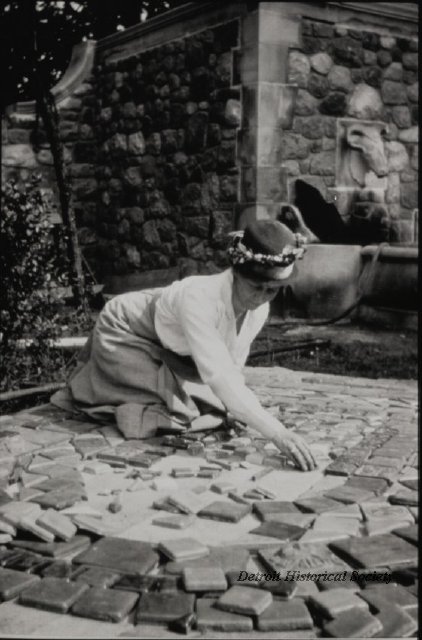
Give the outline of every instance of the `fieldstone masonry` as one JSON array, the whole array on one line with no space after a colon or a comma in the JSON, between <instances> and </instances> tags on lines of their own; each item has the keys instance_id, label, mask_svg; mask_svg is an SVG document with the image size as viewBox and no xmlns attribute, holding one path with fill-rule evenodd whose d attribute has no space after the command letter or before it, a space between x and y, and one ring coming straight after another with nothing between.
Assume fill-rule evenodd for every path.
<instances>
[{"instance_id":1,"label":"fieldstone masonry","mask_svg":"<svg viewBox=\"0 0 422 640\"><path fill-rule=\"evenodd\" d=\"M365 218L380 212L374 201L382 200L390 234L384 240L406 242L412 241L412 212L417 207L418 153L418 108L417 104L418 82L418 44L415 39L389 37L314 20L303 19L302 24L302 41L300 46L289 50L287 77L288 82L297 84L298 91L292 124L285 132L283 138L283 165L289 175L289 184L298 176L317 187L326 199L335 200L340 211L345 217L356 216L355 224L365 224ZM384 150L387 162L387 176L381 182L373 171L365 187L355 192L354 203L346 193L347 207L343 206L346 186L338 183L337 174L339 159L335 152L339 149L338 131L346 117L368 125L373 120L375 128L385 123ZM383 170L378 177L386 175Z\"/></svg>"},{"instance_id":2,"label":"fieldstone masonry","mask_svg":"<svg viewBox=\"0 0 422 640\"><path fill-rule=\"evenodd\" d=\"M317 187L326 199L335 200L343 216L363 225L377 215L388 230L388 241L412 242L418 195L418 46L415 29L403 28L388 18L377 18L380 27L368 26L357 8L358 22L343 10L329 6L321 12L310 2L305 16L302 5L260 2L207 8L203 16L191 9L183 14L183 30L177 22L176 12L170 26L155 21L137 28L148 29L127 45L113 44L119 34L97 43L94 64L85 65L79 83L57 100L60 116L60 129L84 255L100 281L115 278L136 288L161 284L192 273L209 273L224 267L226 234L230 229L242 227L250 217L276 215L281 203L292 199L292 183L298 177ZM34 170L41 169L49 202L55 189L53 161L42 127L35 124L34 107L26 103L10 108L2 124L4 179L14 175L23 180ZM364 185L351 188L339 176L339 146L347 124L355 121L376 132L388 171L384 172L365 166L365 153L357 154L365 170Z\"/></svg>"}]
</instances>

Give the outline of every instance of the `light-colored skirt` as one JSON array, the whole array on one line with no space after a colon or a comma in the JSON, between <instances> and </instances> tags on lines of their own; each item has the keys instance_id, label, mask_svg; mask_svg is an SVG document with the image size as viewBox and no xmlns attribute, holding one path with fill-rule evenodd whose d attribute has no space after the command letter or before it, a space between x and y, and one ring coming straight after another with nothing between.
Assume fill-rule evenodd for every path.
<instances>
[{"instance_id":1,"label":"light-colored skirt","mask_svg":"<svg viewBox=\"0 0 422 640\"><path fill-rule=\"evenodd\" d=\"M81 411L101 422L115 421L126 438L140 438L151 437L160 429L181 431L203 413L225 414L225 407L209 387L202 382L193 360L189 357L180 356L162 346L156 332L154 323L155 305L162 289L153 289L146 291L130 293L117 296L107 303L98 318L89 340L79 355L77 366L69 378L67 387L53 395L50 402L64 409Z\"/></svg>"}]
</instances>

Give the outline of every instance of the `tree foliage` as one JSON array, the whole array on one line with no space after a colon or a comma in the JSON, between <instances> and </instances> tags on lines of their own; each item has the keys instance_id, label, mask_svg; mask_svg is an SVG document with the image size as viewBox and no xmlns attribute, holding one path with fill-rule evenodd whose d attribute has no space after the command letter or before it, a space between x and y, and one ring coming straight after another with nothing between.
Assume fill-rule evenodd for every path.
<instances>
[{"instance_id":1,"label":"tree foliage","mask_svg":"<svg viewBox=\"0 0 422 640\"><path fill-rule=\"evenodd\" d=\"M20 100L29 100L34 98L34 82L39 82L48 89L55 85L69 64L73 46L85 39L99 39L182 4L186 4L186 0L17 0L0 0L0 58L2 83L1 102L3 107ZM34 75L34 33L37 40L38 57L37 76ZM35 7L36 22L34 25L34 5Z\"/></svg>"}]
</instances>

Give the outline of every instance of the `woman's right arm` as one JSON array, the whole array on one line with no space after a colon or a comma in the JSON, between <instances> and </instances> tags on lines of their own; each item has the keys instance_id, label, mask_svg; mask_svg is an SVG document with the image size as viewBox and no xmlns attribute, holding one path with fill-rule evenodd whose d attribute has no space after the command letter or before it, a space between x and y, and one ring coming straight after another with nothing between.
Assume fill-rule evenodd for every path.
<instances>
[{"instance_id":1,"label":"woman's right arm","mask_svg":"<svg viewBox=\"0 0 422 640\"><path fill-rule=\"evenodd\" d=\"M313 457L304 441L287 430L283 424L263 408L255 394L246 385L242 375L232 357L217 328L217 311L204 292L193 289L187 289L183 292L180 308L180 321L193 358L200 374L202 381L210 386L212 390L223 403L235 419L248 425L273 442L301 468L312 469L316 465Z\"/></svg>"}]
</instances>

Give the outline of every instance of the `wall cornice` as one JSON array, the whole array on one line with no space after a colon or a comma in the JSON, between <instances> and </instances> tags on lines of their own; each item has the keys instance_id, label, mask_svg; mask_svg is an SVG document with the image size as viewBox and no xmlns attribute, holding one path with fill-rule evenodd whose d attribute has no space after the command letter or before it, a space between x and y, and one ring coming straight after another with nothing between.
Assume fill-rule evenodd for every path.
<instances>
[{"instance_id":1,"label":"wall cornice","mask_svg":"<svg viewBox=\"0 0 422 640\"><path fill-rule=\"evenodd\" d=\"M88 40L77 44L73 48L70 62L65 72L58 82L51 90L56 102L57 107L78 88L90 74L94 63L97 42L94 40ZM35 101L24 101L16 103L14 107L15 113L24 116L33 116L36 110Z\"/></svg>"}]
</instances>

